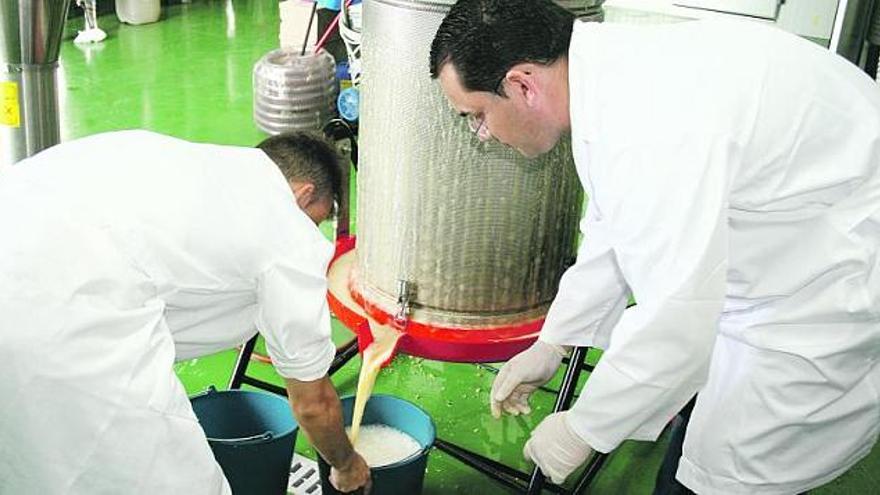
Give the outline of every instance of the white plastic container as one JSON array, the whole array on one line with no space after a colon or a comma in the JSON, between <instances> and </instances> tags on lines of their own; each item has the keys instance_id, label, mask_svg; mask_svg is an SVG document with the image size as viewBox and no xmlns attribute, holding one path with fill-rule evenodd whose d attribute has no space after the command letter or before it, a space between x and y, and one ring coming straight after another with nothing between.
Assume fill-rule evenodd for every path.
<instances>
[{"instance_id":1,"label":"white plastic container","mask_svg":"<svg viewBox=\"0 0 880 495\"><path fill-rule=\"evenodd\" d=\"M160 17L161 9L160 0L116 0L116 13L119 20L124 23L135 25L151 23L158 21Z\"/></svg>"}]
</instances>

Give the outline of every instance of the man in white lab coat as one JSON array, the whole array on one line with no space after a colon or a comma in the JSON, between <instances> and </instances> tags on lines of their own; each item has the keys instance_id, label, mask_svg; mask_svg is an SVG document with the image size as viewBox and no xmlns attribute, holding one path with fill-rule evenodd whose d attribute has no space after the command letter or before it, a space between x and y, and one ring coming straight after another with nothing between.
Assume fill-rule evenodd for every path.
<instances>
[{"instance_id":1,"label":"man in white lab coat","mask_svg":"<svg viewBox=\"0 0 880 495\"><path fill-rule=\"evenodd\" d=\"M208 494L229 493L229 486L214 459L172 363L228 349L261 332L278 373L285 378L294 415L317 449L336 468L332 478L341 489L351 490L369 482L369 469L353 450L344 433L339 400L326 374L335 350L331 340L324 273L334 250L316 226L330 215L341 187L337 159L331 147L317 138L301 133L270 138L256 149L191 143L144 131L125 131L98 135L55 146L0 173L0 462L0 493L21 494L72 493Z\"/></svg>"},{"instance_id":2,"label":"man in white lab coat","mask_svg":"<svg viewBox=\"0 0 880 495\"><path fill-rule=\"evenodd\" d=\"M524 452L555 482L561 482L594 451L609 452L626 439L655 440L672 417L697 394L676 476L690 490L700 493L787 494L814 488L841 474L871 450L880 427L880 91L853 65L810 42L768 26L742 22L694 22L646 27L577 22L548 0L461 0L452 8L436 34L431 50L431 71L455 110L461 113L481 140L496 140L532 157L548 151L561 139L571 139L578 172L589 199L577 263L566 272L537 343L507 363L493 385L492 407L495 414L528 412L528 395L556 372L564 346L598 346L606 351L572 410L547 417L533 432ZM624 312L631 293L639 305Z\"/></svg>"}]
</instances>

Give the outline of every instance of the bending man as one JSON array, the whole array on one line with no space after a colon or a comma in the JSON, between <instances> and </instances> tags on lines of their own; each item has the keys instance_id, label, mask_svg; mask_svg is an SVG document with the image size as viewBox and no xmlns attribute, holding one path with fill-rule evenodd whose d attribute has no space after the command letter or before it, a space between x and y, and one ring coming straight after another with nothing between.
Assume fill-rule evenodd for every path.
<instances>
[{"instance_id":1,"label":"bending man","mask_svg":"<svg viewBox=\"0 0 880 495\"><path fill-rule=\"evenodd\" d=\"M369 470L345 437L339 400L326 372L334 355L326 297L325 271L334 250L316 226L331 214L341 187L337 159L331 146L305 134L271 137L256 149L191 143L139 130L98 135L55 146L0 173L0 307L0 392L5 404L0 410L0 493L171 493L208 494L230 492L172 366L174 362L229 349L261 331L278 374L285 378L294 415L319 452L335 469L332 480L346 492L369 483Z\"/></svg>"},{"instance_id":2,"label":"bending man","mask_svg":"<svg viewBox=\"0 0 880 495\"><path fill-rule=\"evenodd\" d=\"M481 141L494 139L532 157L548 151L561 139L571 139L577 170L589 199L577 263L565 273L538 342L505 365L492 388L493 409L516 413L528 411L528 395L553 375L561 359L560 345L598 346L606 351L572 410L547 417L534 431L524 450L555 482L561 482L595 450L608 453L626 439L655 440L672 417L698 393L680 457L670 450L678 481L698 493L790 494L816 487L841 474L870 451L880 429L880 93L872 81L847 61L808 41L770 27L744 22L693 22L647 27L575 22L571 15L548 0L459 0L442 23L432 45L430 68L455 110L467 117ZM639 305L623 312L631 293Z\"/></svg>"}]
</instances>

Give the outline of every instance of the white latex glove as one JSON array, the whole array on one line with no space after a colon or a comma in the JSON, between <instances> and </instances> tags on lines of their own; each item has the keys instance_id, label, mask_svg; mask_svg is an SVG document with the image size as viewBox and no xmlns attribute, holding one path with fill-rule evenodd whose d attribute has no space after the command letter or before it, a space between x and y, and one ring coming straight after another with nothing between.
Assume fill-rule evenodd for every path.
<instances>
[{"instance_id":1,"label":"white latex glove","mask_svg":"<svg viewBox=\"0 0 880 495\"><path fill-rule=\"evenodd\" d=\"M526 459L534 462L544 475L550 478L552 482L558 485L563 483L568 476L577 468L588 461L594 454L593 449L585 442L569 427L566 411L549 415L533 430L530 438L525 445L523 454Z\"/></svg>"},{"instance_id":2,"label":"white latex glove","mask_svg":"<svg viewBox=\"0 0 880 495\"><path fill-rule=\"evenodd\" d=\"M532 392L549 381L555 374L565 354L565 350L562 346L546 343L538 340L531 346L504 364L493 383L490 398L490 407L493 417L500 418L502 410L512 415L527 414L531 412L528 399Z\"/></svg>"}]
</instances>

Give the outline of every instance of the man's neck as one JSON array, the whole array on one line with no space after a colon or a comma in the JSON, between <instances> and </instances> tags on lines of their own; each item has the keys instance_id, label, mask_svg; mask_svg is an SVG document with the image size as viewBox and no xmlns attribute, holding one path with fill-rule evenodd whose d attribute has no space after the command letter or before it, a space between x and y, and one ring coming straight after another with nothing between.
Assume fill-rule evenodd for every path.
<instances>
[{"instance_id":1,"label":"man's neck","mask_svg":"<svg viewBox=\"0 0 880 495\"><path fill-rule=\"evenodd\" d=\"M559 59L548 67L549 95L548 101L551 106L552 111L551 115L554 120L554 124L560 129L566 132L570 131L571 124L570 119L570 108L568 60L567 56Z\"/></svg>"}]
</instances>

